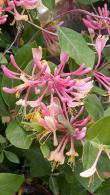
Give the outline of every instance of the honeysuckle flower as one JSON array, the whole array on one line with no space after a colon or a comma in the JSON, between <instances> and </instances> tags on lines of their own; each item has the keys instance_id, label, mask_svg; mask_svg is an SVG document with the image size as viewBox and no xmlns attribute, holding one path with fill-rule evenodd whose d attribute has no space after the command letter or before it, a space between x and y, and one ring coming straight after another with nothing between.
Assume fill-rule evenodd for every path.
<instances>
[{"instance_id":1,"label":"honeysuckle flower","mask_svg":"<svg viewBox=\"0 0 110 195\"><path fill-rule=\"evenodd\" d=\"M41 118L39 121L40 125L42 125L48 132L49 133L53 133L53 140L54 146L58 145L58 141L57 139L56 132L59 126L57 118L58 118L58 115L62 114L63 111L62 111L60 103L58 98L57 97L53 97L55 98L52 98L51 103L50 105L46 107L45 104L42 103L41 106L42 117Z\"/></svg>"},{"instance_id":2,"label":"honeysuckle flower","mask_svg":"<svg viewBox=\"0 0 110 195\"><path fill-rule=\"evenodd\" d=\"M78 154L75 150L74 145L74 139L71 135L70 137L70 149L67 153L66 151L66 154L69 158L68 163L71 167L74 163L75 159L76 156L77 158Z\"/></svg>"},{"instance_id":3,"label":"honeysuckle flower","mask_svg":"<svg viewBox=\"0 0 110 195\"><path fill-rule=\"evenodd\" d=\"M86 135L87 127L83 127L80 131L77 127L75 130L76 139L79 140L83 140L83 139Z\"/></svg>"},{"instance_id":4,"label":"honeysuckle flower","mask_svg":"<svg viewBox=\"0 0 110 195\"><path fill-rule=\"evenodd\" d=\"M0 1L0 25L5 23L7 21L8 15L4 13L7 11L9 11L13 9L13 5L12 7L11 2L10 4L8 0L6 1L2 0L4 1Z\"/></svg>"},{"instance_id":5,"label":"honeysuckle flower","mask_svg":"<svg viewBox=\"0 0 110 195\"><path fill-rule=\"evenodd\" d=\"M34 9L40 6L41 2L41 0L21 0L17 1L19 0L14 0L16 6L18 6L22 7L26 9L30 9L28 10Z\"/></svg>"},{"instance_id":6,"label":"honeysuckle flower","mask_svg":"<svg viewBox=\"0 0 110 195\"><path fill-rule=\"evenodd\" d=\"M18 65L16 63L13 55L10 56L12 65L17 69L17 73L9 70L6 66L2 66L2 69L5 75L9 78L16 79L22 81L22 84L20 84L12 89L12 93L16 93L17 97L20 97L20 95L26 88L26 92L24 96L25 104L23 100L22 99L16 103L19 104L17 105L28 105L32 107L36 107L40 105L43 99L48 92L50 93L51 99L55 93L56 94L57 94L63 104L63 107L66 113L66 104L70 107L74 107L78 106L83 105L83 101L82 101L87 95L89 93L93 86L93 82L91 79L91 77L87 77L82 79L76 79L76 76L82 76L90 72L91 68L85 68L83 64L75 71L70 74L68 73L64 73L65 64L67 63L69 57L67 53L62 53L60 57L60 63L55 69L53 75L47 61L41 59L42 57L42 50L40 47L32 50L33 56L33 60L34 62L31 75L29 75L20 69ZM28 97L32 88L34 88L35 94L39 95L36 100L32 101L28 101ZM10 92L11 94L11 89L4 86L3 90L6 92Z\"/></svg>"},{"instance_id":7,"label":"honeysuckle flower","mask_svg":"<svg viewBox=\"0 0 110 195\"><path fill-rule=\"evenodd\" d=\"M19 95L26 89L27 89L24 99L24 100L17 101L19 102L16 104L20 105L21 103L22 107L24 104L26 107L27 103L26 102L31 89L31 88L35 88L36 87L37 89L38 83L41 81L37 80L35 82L32 78L32 76L28 75L22 71L16 63L13 55L12 55L10 56L12 65L19 71L19 73L17 72L11 71L4 65L1 66L2 69L6 77L7 76L8 78L15 79L16 79L23 82L24 83L20 84L17 86L13 88L3 87L3 90L7 93L16 93L17 96L21 96ZM25 104L24 102L25 100Z\"/></svg>"},{"instance_id":8,"label":"honeysuckle flower","mask_svg":"<svg viewBox=\"0 0 110 195\"><path fill-rule=\"evenodd\" d=\"M95 47L96 50L98 55L98 61L96 66L95 67L95 71L97 69L100 63L101 59L101 54L109 38L110 37L104 37L106 36L99 35L96 40Z\"/></svg>"},{"instance_id":9,"label":"honeysuckle flower","mask_svg":"<svg viewBox=\"0 0 110 195\"><path fill-rule=\"evenodd\" d=\"M107 91L109 98L109 103L110 101L110 78L109 77L104 75L103 73L99 72L95 72L94 75L95 80L96 79L99 84L101 84L101 86L105 88Z\"/></svg>"},{"instance_id":10,"label":"honeysuckle flower","mask_svg":"<svg viewBox=\"0 0 110 195\"><path fill-rule=\"evenodd\" d=\"M88 169L80 173L80 176L83 177L87 178L92 176L93 175L94 175L97 170L96 166L97 166L98 161L103 150L103 146L100 146L99 151L97 155L96 159L92 166Z\"/></svg>"},{"instance_id":11,"label":"honeysuckle flower","mask_svg":"<svg viewBox=\"0 0 110 195\"><path fill-rule=\"evenodd\" d=\"M48 159L50 162L51 160L53 164L53 168L54 168L60 165L64 164L65 159L64 152L66 145L68 141L68 136L66 136L68 135L64 136L55 150L51 152L49 157Z\"/></svg>"},{"instance_id":12,"label":"honeysuckle flower","mask_svg":"<svg viewBox=\"0 0 110 195\"><path fill-rule=\"evenodd\" d=\"M83 19L83 21L87 28L90 28L94 30L99 30L97 31L103 30L107 32L108 33L110 33L110 20L106 19L100 18L101 15L101 17L105 17L109 18L110 16L110 12L107 7L107 4L104 4L104 7L101 9L102 8L98 7L98 14L99 18L95 18L95 16L91 16L87 15L86 18Z\"/></svg>"},{"instance_id":13,"label":"honeysuckle flower","mask_svg":"<svg viewBox=\"0 0 110 195\"><path fill-rule=\"evenodd\" d=\"M45 42L48 50L53 56L58 56L60 53L60 49L59 44L58 37L55 35L50 34L47 32L42 31ZM58 32L57 31L57 27L61 26L64 22L63 21L55 20L57 21L53 21L55 22L51 24L46 27L45 28L45 29L54 33Z\"/></svg>"},{"instance_id":14,"label":"honeysuckle flower","mask_svg":"<svg viewBox=\"0 0 110 195\"><path fill-rule=\"evenodd\" d=\"M52 74L46 62L44 64L43 68L45 68L44 79L46 83L47 87L46 90L50 92L51 96L54 93L58 94L59 97L64 104L68 103L67 104L68 106L73 107L79 106L83 104L81 101L84 97L85 98L88 93L89 93L93 86L93 81L91 81L91 77L90 77L83 79L74 79L70 77L73 75L77 75L78 77L78 72L79 71L79 75L84 75L86 71L87 74L92 69L88 68L87 69L81 66L77 71L75 71L69 75L69 73L65 73L63 72L65 65L68 60L68 54L64 53L60 55L60 64L55 69L54 73ZM34 58L35 66L39 68L38 69L42 71L42 64L40 60L41 59ZM39 99L35 100L37 101L30 101L29 105L32 107L36 107L39 103Z\"/></svg>"},{"instance_id":15,"label":"honeysuckle flower","mask_svg":"<svg viewBox=\"0 0 110 195\"><path fill-rule=\"evenodd\" d=\"M0 25L5 23L7 20L8 15L0 15Z\"/></svg>"}]
</instances>

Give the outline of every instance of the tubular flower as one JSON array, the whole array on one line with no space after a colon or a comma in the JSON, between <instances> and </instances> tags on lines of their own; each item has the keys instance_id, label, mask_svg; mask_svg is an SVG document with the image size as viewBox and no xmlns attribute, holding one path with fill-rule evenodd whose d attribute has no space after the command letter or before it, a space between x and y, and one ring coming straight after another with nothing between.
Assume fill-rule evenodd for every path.
<instances>
[{"instance_id":1,"label":"tubular flower","mask_svg":"<svg viewBox=\"0 0 110 195\"><path fill-rule=\"evenodd\" d=\"M23 82L24 83L20 84L17 86L13 88L11 88L3 87L3 90L7 93L16 93L16 96L19 97L22 92L26 89L26 91L25 96L23 100L21 98L17 103L18 105L27 106L27 99L31 89L34 88L35 90L35 94L39 93L39 89L37 89L37 87L39 83L41 84L40 80L39 79L37 80L33 80L33 76L31 74L31 76L22 71L16 63L13 55L10 56L10 57L12 65L20 72L18 73L14 72L9 70L6 66L2 65L1 67L6 77L7 76L9 78L18 80ZM33 68L34 70L34 67Z\"/></svg>"},{"instance_id":2,"label":"tubular flower","mask_svg":"<svg viewBox=\"0 0 110 195\"><path fill-rule=\"evenodd\" d=\"M53 133L53 143L55 147L56 145L57 147L58 143L56 132L57 131L59 127L58 120L58 115L62 114L63 111L62 111L60 103L58 98L56 97L54 97L52 101L51 99L51 103L50 105L46 107L45 104L42 103L41 105L41 109L42 117L39 121L39 124L44 127L44 128L46 131L47 132L46 134L47 136L47 133L49 134ZM44 134L43 138L45 136L45 132Z\"/></svg>"},{"instance_id":3,"label":"tubular flower","mask_svg":"<svg viewBox=\"0 0 110 195\"><path fill-rule=\"evenodd\" d=\"M0 25L5 23L7 20L8 15L0 15Z\"/></svg>"},{"instance_id":4,"label":"tubular flower","mask_svg":"<svg viewBox=\"0 0 110 195\"><path fill-rule=\"evenodd\" d=\"M13 6L11 2L13 1L8 2L10 1L0 1L0 25L5 23L7 21L8 15L4 13L7 11L9 11L13 9Z\"/></svg>"},{"instance_id":5,"label":"tubular flower","mask_svg":"<svg viewBox=\"0 0 110 195\"><path fill-rule=\"evenodd\" d=\"M31 9L29 10L34 9L40 6L41 2L41 0L23 0L17 1L19 0L14 0L16 6L20 6L26 9Z\"/></svg>"},{"instance_id":6,"label":"tubular flower","mask_svg":"<svg viewBox=\"0 0 110 195\"><path fill-rule=\"evenodd\" d=\"M96 79L99 84L102 84L100 85L106 89L108 93L107 93L109 97L109 103L110 101L110 77L105 76L104 74L100 72L96 72L94 75L95 80Z\"/></svg>"},{"instance_id":7,"label":"tubular flower","mask_svg":"<svg viewBox=\"0 0 110 195\"><path fill-rule=\"evenodd\" d=\"M77 155L79 154L75 151L74 144L74 139L71 135L70 137L70 149L66 154L69 158L68 163L70 166L74 165L75 159L75 157L79 156Z\"/></svg>"},{"instance_id":8,"label":"tubular flower","mask_svg":"<svg viewBox=\"0 0 110 195\"><path fill-rule=\"evenodd\" d=\"M96 67L95 65L95 70L99 67L101 60L101 55L104 48L109 38L110 37L104 37L106 36L99 35L96 40L95 47L96 50L98 55L98 61Z\"/></svg>"},{"instance_id":9,"label":"tubular flower","mask_svg":"<svg viewBox=\"0 0 110 195\"><path fill-rule=\"evenodd\" d=\"M87 28L90 28L94 30L100 30L98 31L102 30L107 31L105 32L110 33L110 21L109 19L105 19L110 17L110 12L107 7L107 4L104 4L104 7L101 9L102 8L98 7L98 15L99 16L98 18L94 16L91 16L87 15L86 18L83 19L83 21ZM102 18L105 17L106 17L106 18Z\"/></svg>"},{"instance_id":10,"label":"tubular flower","mask_svg":"<svg viewBox=\"0 0 110 195\"><path fill-rule=\"evenodd\" d=\"M45 42L48 50L53 56L58 56L60 53L60 49L59 44L58 37L55 35L50 34L47 32L42 31ZM61 26L64 22L62 21L58 21L59 20L55 21L55 22L51 24L46 27L45 28L45 29L54 33L58 32L57 31L57 27Z\"/></svg>"},{"instance_id":11,"label":"tubular flower","mask_svg":"<svg viewBox=\"0 0 110 195\"><path fill-rule=\"evenodd\" d=\"M50 161L52 161L53 165L53 170L56 166L57 167L60 165L64 164L65 159L64 152L66 145L68 141L68 136L64 136L55 150L50 153L50 155L48 159Z\"/></svg>"},{"instance_id":12,"label":"tubular flower","mask_svg":"<svg viewBox=\"0 0 110 195\"><path fill-rule=\"evenodd\" d=\"M80 176L83 177L87 178L92 176L93 175L94 175L97 170L96 167L99 159L103 150L103 147L101 146L98 153L95 161L91 167L83 172L80 173Z\"/></svg>"},{"instance_id":13,"label":"tubular flower","mask_svg":"<svg viewBox=\"0 0 110 195\"><path fill-rule=\"evenodd\" d=\"M95 47L96 50L98 55L98 61L96 65L95 64L94 69L95 71L93 75L96 81L104 88L108 91L109 101L110 103L110 78L108 76L104 75L104 73L99 72L98 69L99 68L101 67L100 62L101 64L101 54L105 46L108 39L108 37L99 35L96 40Z\"/></svg>"},{"instance_id":14,"label":"tubular flower","mask_svg":"<svg viewBox=\"0 0 110 195\"><path fill-rule=\"evenodd\" d=\"M89 93L93 86L93 81L91 81L91 77L88 77L84 79L76 79L72 78L73 74L75 76L81 75L81 76L91 71L91 69L89 68L84 68L83 64L78 70L71 73L65 73L63 72L65 65L68 60L68 56L66 53L62 53L60 57L60 64L55 69L54 73L52 74L50 69L47 63L45 61L44 63L44 67L46 68L43 79L45 80L46 84L46 90L50 92L51 96L52 96L53 93L57 94L62 102L64 102L64 106L66 104L71 107L74 107L82 105L82 99L85 98L88 93ZM42 65L40 61L36 58L34 58L36 66L37 68L41 70L42 69ZM35 100L37 101L32 101L28 104L32 107L36 107L38 105L39 101L39 99ZM40 99L41 101L41 98Z\"/></svg>"},{"instance_id":15,"label":"tubular flower","mask_svg":"<svg viewBox=\"0 0 110 195\"><path fill-rule=\"evenodd\" d=\"M75 151L74 144L74 139L79 140L79 141L83 140L86 135L88 121L89 122L91 117L87 116L83 119L79 119L84 111L84 107L81 107L79 111L75 116L71 116L71 114L68 109L68 106L63 108L62 109L63 104L59 98L51 96L51 101L49 105L45 105L44 103L41 103L37 109L40 112L35 111L34 113L29 113L25 118L30 120L30 122L34 122L38 124L43 129L39 132L36 132L37 139L40 141L43 141L45 137L46 139L44 140L47 140L49 136L51 136L52 134L53 140L53 145L58 147L53 151L51 152L49 157L49 161L55 162L54 164L58 166L59 164L63 164L65 160L65 156L64 152L67 142L70 143L70 149L66 154L68 157L68 164L70 165L74 165L74 161L76 156L78 156L77 152ZM63 140L59 141L58 136L58 132L60 132L60 135L64 137L61 139ZM32 115L34 114L34 118Z\"/></svg>"},{"instance_id":16,"label":"tubular flower","mask_svg":"<svg viewBox=\"0 0 110 195\"><path fill-rule=\"evenodd\" d=\"M31 75L28 75L26 72L22 71L16 63L14 57L11 55L10 57L12 65L20 72L18 73L9 70L6 66L2 65L2 69L4 73L7 77L12 79L16 79L22 82L21 84L15 87L10 89L11 88L4 87L3 90L8 93L16 93L16 94L19 99L20 94L25 90L26 92L23 99L21 99L16 103L19 105L25 106L29 105L31 107L36 107L40 104L47 93L48 92L49 92L52 99L53 95L53 94L57 94L63 104L63 108L65 109L67 104L70 107L74 107L78 106L83 105L83 104L82 100L86 97L92 88L93 86L93 82L91 79L91 77L87 77L82 79L77 79L73 77L75 77L82 76L90 72L92 70L89 68L85 68L82 64L76 71L69 73L65 73L63 72L65 65L68 60L68 54L65 53L61 54L60 59L60 64L55 69L53 75L51 72L50 68L46 60L41 60L42 56L42 50L39 46L39 48L35 49L32 50L33 54L33 60L34 62ZM39 95L38 96L37 100L32 101L28 101L28 97L32 88L34 89L35 93L35 95Z\"/></svg>"}]
</instances>

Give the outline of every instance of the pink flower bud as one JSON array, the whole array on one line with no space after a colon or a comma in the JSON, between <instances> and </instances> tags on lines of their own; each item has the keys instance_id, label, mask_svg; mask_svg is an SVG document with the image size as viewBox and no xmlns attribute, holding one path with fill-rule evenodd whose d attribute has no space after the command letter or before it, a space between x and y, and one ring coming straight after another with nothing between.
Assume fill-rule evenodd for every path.
<instances>
[{"instance_id":1,"label":"pink flower bud","mask_svg":"<svg viewBox=\"0 0 110 195\"><path fill-rule=\"evenodd\" d=\"M12 94L16 93L17 89L16 91L16 88L11 88L3 87L3 91L7 93Z\"/></svg>"}]
</instances>

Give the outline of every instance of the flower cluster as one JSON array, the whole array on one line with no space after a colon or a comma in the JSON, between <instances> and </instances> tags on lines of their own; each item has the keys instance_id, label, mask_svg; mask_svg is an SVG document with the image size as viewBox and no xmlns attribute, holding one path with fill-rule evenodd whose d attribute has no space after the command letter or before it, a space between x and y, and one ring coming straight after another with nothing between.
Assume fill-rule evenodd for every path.
<instances>
[{"instance_id":1,"label":"flower cluster","mask_svg":"<svg viewBox=\"0 0 110 195\"><path fill-rule=\"evenodd\" d=\"M36 107L40 104L47 93L49 92L51 99L53 98L54 94L57 94L64 106L74 107L78 106L83 105L83 101L82 101L87 95L90 91L93 86L93 82L90 77L82 78L77 78L75 77L82 76L83 76L91 71L91 68L85 68L82 64L76 71L69 73L64 73L64 69L65 65L68 60L68 54L66 53L61 54L60 59L60 63L55 69L53 74L52 75L51 70L46 60L41 60L42 56L42 48L38 47L40 48L33 48L33 60L34 62L31 75L28 75L26 72L22 71L16 63L13 55L10 56L11 62L14 67L18 70L18 72L14 72L9 70L5 65L2 65L1 67L4 73L8 78L15 79L22 81L22 83L17 86L13 88L11 88L3 87L3 90L7 93L15 93L17 97L21 95L24 90L26 91L25 96L17 101L17 105L21 105L25 107L27 106ZM36 96L37 94L37 99L29 102L28 97L30 92L33 87L35 94Z\"/></svg>"},{"instance_id":2,"label":"flower cluster","mask_svg":"<svg viewBox=\"0 0 110 195\"><path fill-rule=\"evenodd\" d=\"M82 141L86 135L88 123L92 120L86 111L84 105L84 99L90 92L93 86L93 78L95 82L95 80L103 87L108 91L108 95L110 96L110 86L109 82L110 78L105 75L100 71L101 63L101 55L104 48L108 40L108 37L99 35L96 40L95 47L98 57L97 64L92 68L86 68L83 64L79 66L79 68L74 71L70 72L64 72L66 63L67 63L69 58L68 53L62 53L60 56L60 64L55 67L54 71L51 71L51 68L46 60L42 60L42 47L32 49L33 59L32 69L31 74L28 74L19 67L16 62L13 55L10 56L11 63L16 70L15 72L10 70L4 65L1 66L5 76L11 79L18 80L20 81L20 84L13 88L3 87L4 92L12 94L16 94L16 97L20 99L16 103L16 104L26 108L27 106L33 108L34 112L29 111L29 113L25 115L25 119L31 123L35 122L42 130L36 133L38 141L46 140L49 136L53 137L53 144L56 148L50 154L48 158L49 161L52 161L54 167L63 164L67 155L68 159L69 157L68 162L71 166L74 162L75 156L79 156L74 147L74 141L77 140ZM35 96L33 101L29 99L32 90L34 90ZM47 103L44 104L46 97L50 96L49 102L47 99ZM66 146L68 142L70 145L69 151L67 151ZM31 118L32 114L35 113L35 117ZM58 134L62 135L59 138ZM92 74L92 77L88 76Z\"/></svg>"},{"instance_id":3,"label":"flower cluster","mask_svg":"<svg viewBox=\"0 0 110 195\"><path fill-rule=\"evenodd\" d=\"M20 81L20 84L13 88L3 87L4 92L12 94L16 94L16 97L20 99L15 103L23 107L30 107L34 109L36 114L36 121L43 129L38 136L38 139L41 140L50 135L53 134L53 145L58 147L50 155L49 160L57 162L59 164L63 164L65 158L64 155L64 151L67 143L70 142L70 150L66 153L70 158L69 162L71 163L74 159L73 157L79 155L75 152L74 145L74 139L81 140L85 137L87 129L87 125L91 118L86 114L86 116L83 116L84 108L83 103L84 105L84 99L88 94L91 90L93 86L93 82L91 78L88 74L91 70L91 68L86 68L82 63L76 71L70 72L64 72L64 69L69 57L67 53L62 53L60 57L60 63L55 69L53 73L52 73L47 61L42 60L42 48L40 47L38 48L33 48L32 50L33 56L33 60L32 71L30 75L28 74L19 67L16 62L13 55L10 55L11 63L16 70L16 72L10 70L4 65L1 66L5 76L11 79L18 80ZM34 100L28 100L32 89L34 91L36 99ZM48 105L44 104L44 99L48 96L46 95L50 95L50 100ZM61 133L63 137L60 141L57 137L57 131ZM27 113L26 118L30 119L29 115ZM74 115L71 113L75 110L76 114ZM57 155L53 155L54 152Z\"/></svg>"},{"instance_id":4,"label":"flower cluster","mask_svg":"<svg viewBox=\"0 0 110 195\"><path fill-rule=\"evenodd\" d=\"M93 29L95 31L100 31L98 32L102 31L107 32L109 35L110 31L110 12L107 7L107 4L104 4L104 7L101 9L102 8L98 7L98 15L92 14L91 12L91 15L87 15L86 18L83 19L83 21L87 28Z\"/></svg>"},{"instance_id":5,"label":"flower cluster","mask_svg":"<svg viewBox=\"0 0 110 195\"><path fill-rule=\"evenodd\" d=\"M16 20L27 20L27 16L26 15L22 15L22 13L20 14L18 13L17 8L19 5L22 8L28 9L32 10L30 9L34 9L40 6L41 2L40 0L19 0L21 1L15 0L8 0L4 1L1 1L0 4L0 25L5 23L7 21L8 15L4 13L7 12L7 13L11 11L13 11L10 13L13 13L15 21Z\"/></svg>"}]
</instances>

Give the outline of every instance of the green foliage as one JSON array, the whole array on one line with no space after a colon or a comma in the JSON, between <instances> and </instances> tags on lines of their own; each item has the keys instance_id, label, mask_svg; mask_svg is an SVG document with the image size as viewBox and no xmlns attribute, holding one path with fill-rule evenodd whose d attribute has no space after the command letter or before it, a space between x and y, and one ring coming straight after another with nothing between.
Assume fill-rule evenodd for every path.
<instances>
[{"instance_id":1,"label":"green foliage","mask_svg":"<svg viewBox=\"0 0 110 195\"><path fill-rule=\"evenodd\" d=\"M93 164L96 158L99 151L98 145L95 145L92 141L86 140L85 141L83 147L83 157L82 155L83 166L84 170L85 170L91 167Z\"/></svg>"},{"instance_id":2,"label":"green foliage","mask_svg":"<svg viewBox=\"0 0 110 195\"><path fill-rule=\"evenodd\" d=\"M7 159L11 162L19 164L19 159L16 154L13 153L9 151L4 150L5 155Z\"/></svg>"},{"instance_id":3,"label":"green foliage","mask_svg":"<svg viewBox=\"0 0 110 195\"><path fill-rule=\"evenodd\" d=\"M51 190L54 194L54 195L58 195L59 193L59 188L57 180L55 177L51 176L49 180L49 186Z\"/></svg>"},{"instance_id":4,"label":"green foliage","mask_svg":"<svg viewBox=\"0 0 110 195\"><path fill-rule=\"evenodd\" d=\"M87 135L87 139L92 140L92 141L97 143L98 141L100 144L109 145L110 143L110 138L109 140L110 132L110 116L107 116L99 120L88 129Z\"/></svg>"},{"instance_id":5,"label":"green foliage","mask_svg":"<svg viewBox=\"0 0 110 195\"><path fill-rule=\"evenodd\" d=\"M104 181L100 179L96 173L93 178L86 178L80 177L80 172L82 172L82 167L80 163L78 163L76 169L75 170L75 174L77 179L83 187L87 190L92 193L96 191L102 183Z\"/></svg>"},{"instance_id":6,"label":"green foliage","mask_svg":"<svg viewBox=\"0 0 110 195\"><path fill-rule=\"evenodd\" d=\"M60 123L64 125L66 128L67 126L68 132L69 130L70 135L74 136L73 128L72 127L68 121L63 117L60 115L59 115L58 119Z\"/></svg>"},{"instance_id":7,"label":"green foliage","mask_svg":"<svg viewBox=\"0 0 110 195\"><path fill-rule=\"evenodd\" d=\"M101 39L100 44L97 45L98 49L102 52L101 61L97 70L95 70L95 64L97 64L98 57L95 46L97 34L110 36L106 30L93 32L85 29L82 24L82 18L86 18L86 13L97 10L98 2L102 4L101 0L76 0L72 9L71 1L65 2L66 0L61 1L56 5L56 0L42 0L42 2L47 8L47 12L44 17L40 12L41 7L33 9L25 9L21 7L16 8L20 15L28 16L28 21L21 20L15 21L13 14L14 10L5 13L8 17L7 23L0 26L0 65L5 64L10 70L21 73L10 62L10 54L13 54L18 65L22 69L21 74L25 75L29 82L23 91L21 91L21 98L24 98L26 90L35 80L39 79L41 88L36 94L34 89L38 85L34 83L29 95L28 100L35 100L39 97L43 98L43 102L34 108L27 107L23 108L16 105L16 94L7 94L3 92L2 87L14 87L24 82L14 79L10 79L4 76L2 70L0 72L0 195L27 194L34 194L34 190L41 190L35 193L60 195L86 195L90 193L96 195L105 195L110 193L110 131L110 104L108 100L110 100L110 65L110 50L109 45L101 51L104 43L102 44L104 36L100 37ZM83 100L82 95L82 86L74 88L75 81L80 84L81 79L85 79L90 76L93 83L93 87L88 95ZM98 173L97 172L89 178L80 177L80 173L90 168L96 160L99 150L103 145L103 151L99 158L96 166ZM36 66L44 66L41 71L37 70L33 71L33 62L32 48L36 48L42 45L43 53L42 59L39 63L39 52L36 58ZM65 59L60 60L60 56L54 56L54 51L52 56L48 51L55 49L56 45L60 47L61 51L68 53L70 58L65 66ZM69 107L66 101L71 97L77 96L75 100L82 103L74 108ZM58 108L58 116L55 104L51 104L53 96L59 98L61 109ZM83 128L87 127L86 137L79 141L76 133L83 134ZM80 64L84 64L86 68L92 68L91 72L83 75ZM34 120L25 118L29 114L39 112L39 117ZM108 20L103 22L100 17L92 18L109 28ZM46 78L48 81L48 93L43 97L44 88L43 79L45 84ZM46 67L45 60L46 60L53 75L45 74ZM98 71L100 78L104 76L104 84L99 82L95 75ZM53 140L57 135L58 146L53 146ZM73 30L77 26L81 25L81 31L80 33ZM4 117L10 118L4 125L3 121ZM66 86L66 82L70 84L63 91L61 86ZM50 115L51 111L51 117L46 124L46 116ZM59 63L60 69L58 75L56 71ZM50 162L50 155L54 154L53 158L54 160ZM89 122L85 120L87 116L91 116ZM61 166L60 162L65 158L65 163ZM63 20L64 27L58 27ZM88 82L84 90L90 88ZM78 69L78 75L72 73ZM75 151L79 156L75 159ZM74 5L76 8L78 12L74 12ZM53 86L56 89L51 89L51 82ZM53 152L57 148L57 155ZM82 108L84 107L84 112L80 112ZM69 9L71 9L72 14L69 14ZM16 38L16 34L20 30L19 34ZM60 92L56 92L58 87ZM56 33L55 37L52 33ZM69 26L72 28L67 28Z\"/></svg>"},{"instance_id":8,"label":"green foliage","mask_svg":"<svg viewBox=\"0 0 110 195\"><path fill-rule=\"evenodd\" d=\"M24 177L19 175L8 173L0 173L0 194L3 195L11 195L16 192L17 192L17 191L20 187L24 181Z\"/></svg>"},{"instance_id":9,"label":"green foliage","mask_svg":"<svg viewBox=\"0 0 110 195\"><path fill-rule=\"evenodd\" d=\"M2 163L4 159L4 153L2 151L0 154L0 163Z\"/></svg>"},{"instance_id":10,"label":"green foliage","mask_svg":"<svg viewBox=\"0 0 110 195\"><path fill-rule=\"evenodd\" d=\"M50 165L48 161L44 159L44 158L41 152L38 144L34 145L30 148L31 149L25 151L24 154L24 155L28 161L29 163L30 169L30 173L32 177L42 177L48 175L50 172Z\"/></svg>"},{"instance_id":11,"label":"green foliage","mask_svg":"<svg viewBox=\"0 0 110 195\"><path fill-rule=\"evenodd\" d=\"M93 119L94 120L96 121L97 120L103 117L104 116L104 112L103 107L100 101L96 95L92 94L90 96L89 94L85 100L85 107L88 113Z\"/></svg>"},{"instance_id":12,"label":"green foliage","mask_svg":"<svg viewBox=\"0 0 110 195\"><path fill-rule=\"evenodd\" d=\"M32 140L32 136L31 136L27 133L26 132L20 125L19 127L19 125L16 121L12 121L8 126L6 130L6 136L8 140L9 140L11 144L19 148L25 149L29 149L29 148L31 144L33 139Z\"/></svg>"},{"instance_id":13,"label":"green foliage","mask_svg":"<svg viewBox=\"0 0 110 195\"><path fill-rule=\"evenodd\" d=\"M53 9L55 5L55 0L42 0L43 4L50 9Z\"/></svg>"},{"instance_id":14,"label":"green foliage","mask_svg":"<svg viewBox=\"0 0 110 195\"><path fill-rule=\"evenodd\" d=\"M93 67L95 59L95 55L93 51L94 50L92 50L88 47L86 42L81 34L77 33L77 32L72 30L68 28L63 27L59 27L58 30L60 45L62 51L65 52L69 53L70 57L74 59L77 62L75 63L81 64L85 64L86 66Z\"/></svg>"}]
</instances>

